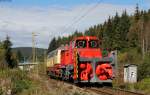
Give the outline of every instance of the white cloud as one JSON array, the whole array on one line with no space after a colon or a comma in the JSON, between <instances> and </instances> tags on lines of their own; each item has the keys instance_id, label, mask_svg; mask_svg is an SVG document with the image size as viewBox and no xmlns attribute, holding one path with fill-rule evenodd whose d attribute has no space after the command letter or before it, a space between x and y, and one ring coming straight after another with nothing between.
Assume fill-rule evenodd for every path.
<instances>
[{"instance_id":1,"label":"white cloud","mask_svg":"<svg viewBox=\"0 0 150 95\"><path fill-rule=\"evenodd\" d=\"M73 32L77 29L83 31L92 25L98 24L99 23L103 23L108 17L109 16L113 16L116 12L116 10L119 14L123 13L121 12L126 9L129 14L133 13L134 9L134 6L117 5L105 4L101 4L82 19L78 22L74 24L70 27L68 29L68 26L82 15L89 9L95 5L92 4L90 5L81 5L74 7L70 9L56 8L48 7L50 8L37 8L31 7L33 8L13 7L0 7L0 40L5 38L6 33L3 32L7 32L11 37L14 47L21 46L31 46L32 44L32 32L35 32L39 35L36 37L37 45L38 47L42 47L47 48L49 43L50 39L55 36L59 36L71 34Z\"/></svg>"}]
</instances>

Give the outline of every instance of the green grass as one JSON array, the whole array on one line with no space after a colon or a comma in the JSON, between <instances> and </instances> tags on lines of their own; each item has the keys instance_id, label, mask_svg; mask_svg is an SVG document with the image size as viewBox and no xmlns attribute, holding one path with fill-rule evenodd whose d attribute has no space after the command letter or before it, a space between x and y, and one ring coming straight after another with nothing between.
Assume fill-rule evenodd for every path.
<instances>
[{"instance_id":1,"label":"green grass","mask_svg":"<svg viewBox=\"0 0 150 95\"><path fill-rule=\"evenodd\" d=\"M135 84L134 83L134 88L140 90L140 91L144 91L146 94L150 94L150 78L146 78L144 79L139 82Z\"/></svg>"},{"instance_id":2,"label":"green grass","mask_svg":"<svg viewBox=\"0 0 150 95\"><path fill-rule=\"evenodd\" d=\"M19 70L20 69L7 69L3 70L0 70L0 77L1 81L0 85L1 83L0 87L1 91L0 89L0 94L1 95L1 93L5 93L9 90L11 90L12 93L16 95L17 94L21 92L26 89L29 89L31 84L32 84L32 80L31 82L30 78L27 77L27 73Z\"/></svg>"},{"instance_id":3,"label":"green grass","mask_svg":"<svg viewBox=\"0 0 150 95\"><path fill-rule=\"evenodd\" d=\"M137 92L144 93L146 95L150 95L150 78L146 78L142 80L137 82L138 83L130 84L128 83L120 85L119 88L128 90Z\"/></svg>"}]
</instances>

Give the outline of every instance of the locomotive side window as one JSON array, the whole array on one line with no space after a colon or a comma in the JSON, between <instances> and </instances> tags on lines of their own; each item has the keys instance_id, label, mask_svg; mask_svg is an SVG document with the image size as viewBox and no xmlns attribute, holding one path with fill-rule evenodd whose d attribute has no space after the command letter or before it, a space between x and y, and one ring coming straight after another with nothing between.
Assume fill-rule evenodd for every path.
<instances>
[{"instance_id":1,"label":"locomotive side window","mask_svg":"<svg viewBox=\"0 0 150 95\"><path fill-rule=\"evenodd\" d=\"M84 48L88 45L86 45L86 40L77 40L76 43L76 47L79 48Z\"/></svg>"},{"instance_id":2,"label":"locomotive side window","mask_svg":"<svg viewBox=\"0 0 150 95\"><path fill-rule=\"evenodd\" d=\"M89 47L92 48L98 48L99 47L98 40L90 40L89 43Z\"/></svg>"}]
</instances>

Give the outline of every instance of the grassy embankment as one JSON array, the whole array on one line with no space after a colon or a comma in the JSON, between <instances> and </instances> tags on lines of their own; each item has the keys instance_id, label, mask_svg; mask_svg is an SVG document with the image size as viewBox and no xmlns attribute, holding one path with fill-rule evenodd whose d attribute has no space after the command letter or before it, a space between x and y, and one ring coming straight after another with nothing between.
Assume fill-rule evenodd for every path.
<instances>
[{"instance_id":1,"label":"grassy embankment","mask_svg":"<svg viewBox=\"0 0 150 95\"><path fill-rule=\"evenodd\" d=\"M12 93L9 95L54 95L50 93L52 92L50 91L46 88L45 89L45 85L40 78L41 77L37 75L37 69L33 70L29 72L25 71L22 71L18 69L8 69L4 68L6 69L0 70L0 95L6 95L10 93Z\"/></svg>"},{"instance_id":2,"label":"grassy embankment","mask_svg":"<svg viewBox=\"0 0 150 95\"><path fill-rule=\"evenodd\" d=\"M145 54L144 58L141 53L140 55L140 52L142 52L138 49L133 48L131 49L125 50L121 52L119 52L118 57L118 63L121 68L124 64L136 64L138 67L138 82L133 84L124 84L120 83L122 88L134 91L138 91L143 92L146 94L150 94L150 53Z\"/></svg>"},{"instance_id":3,"label":"grassy embankment","mask_svg":"<svg viewBox=\"0 0 150 95\"><path fill-rule=\"evenodd\" d=\"M45 67L44 69L43 65L39 65L37 71L37 68L29 72L25 71L22 71L18 69L6 69L0 70L0 95L6 95L11 92L11 94L9 95L87 95L79 92L80 91L75 90L71 87L70 86L66 86L62 83L64 82L58 82L54 80L50 80L44 75L45 71ZM38 70L38 74L37 72Z\"/></svg>"}]
</instances>

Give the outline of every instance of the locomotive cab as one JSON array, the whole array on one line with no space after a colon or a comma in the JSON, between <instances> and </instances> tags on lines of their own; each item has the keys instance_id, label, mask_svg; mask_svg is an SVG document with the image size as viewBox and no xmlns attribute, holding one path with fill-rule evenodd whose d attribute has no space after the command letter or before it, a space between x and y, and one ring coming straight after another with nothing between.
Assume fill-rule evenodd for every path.
<instances>
[{"instance_id":1,"label":"locomotive cab","mask_svg":"<svg viewBox=\"0 0 150 95\"><path fill-rule=\"evenodd\" d=\"M90 36L87 36L83 37L79 37L75 39L74 44L75 47L74 47L77 51L80 57L93 58L93 57L96 58L101 58L102 56L102 54L100 48L100 41L95 37Z\"/></svg>"},{"instance_id":2,"label":"locomotive cab","mask_svg":"<svg viewBox=\"0 0 150 95\"><path fill-rule=\"evenodd\" d=\"M75 39L75 47L78 48L99 48L100 42L96 37L92 37L88 36L86 37L79 37Z\"/></svg>"},{"instance_id":3,"label":"locomotive cab","mask_svg":"<svg viewBox=\"0 0 150 95\"><path fill-rule=\"evenodd\" d=\"M75 47L78 48L99 48L99 44L98 40L94 39L93 40L91 39L92 40L80 39L78 40L76 40Z\"/></svg>"}]
</instances>

